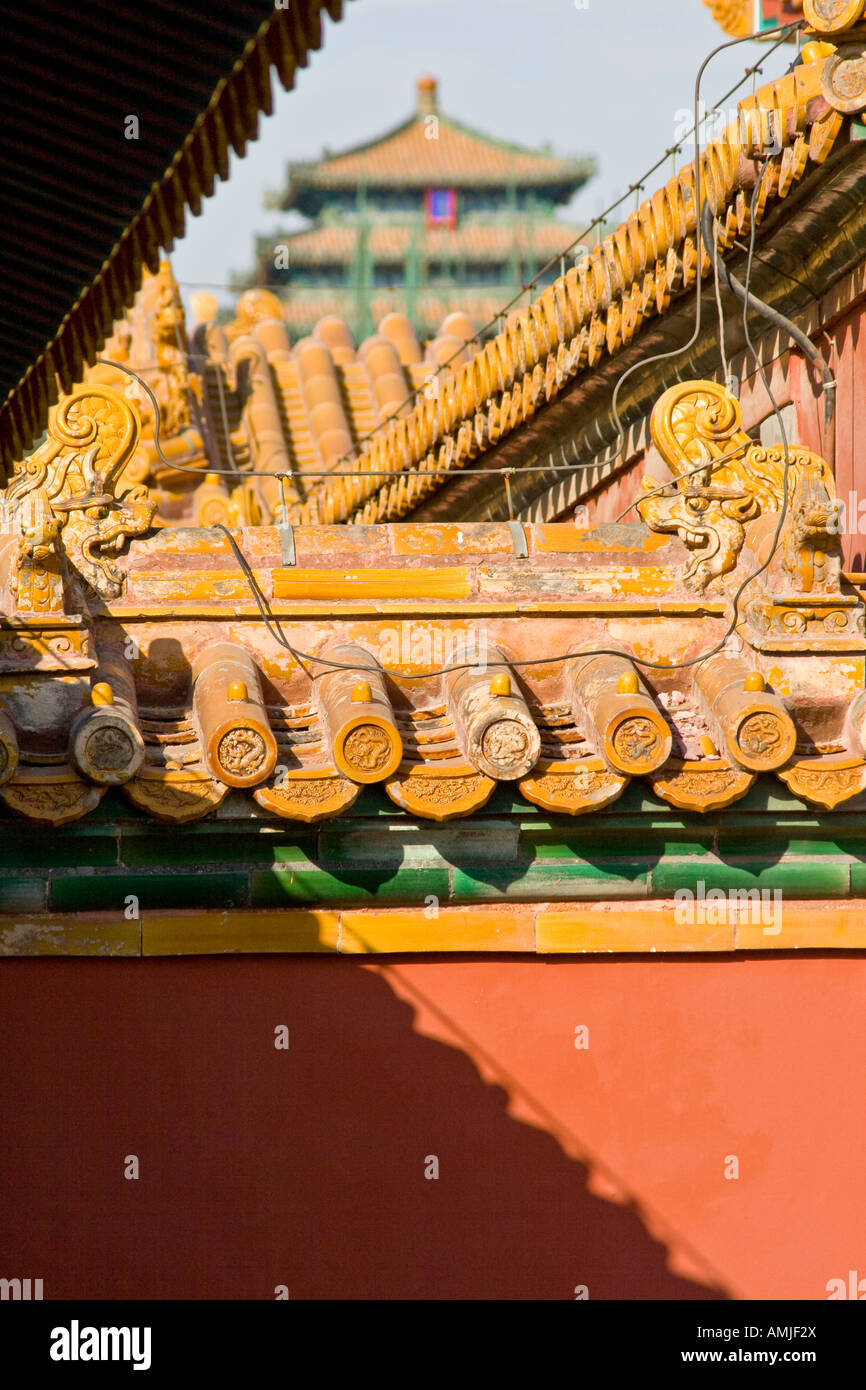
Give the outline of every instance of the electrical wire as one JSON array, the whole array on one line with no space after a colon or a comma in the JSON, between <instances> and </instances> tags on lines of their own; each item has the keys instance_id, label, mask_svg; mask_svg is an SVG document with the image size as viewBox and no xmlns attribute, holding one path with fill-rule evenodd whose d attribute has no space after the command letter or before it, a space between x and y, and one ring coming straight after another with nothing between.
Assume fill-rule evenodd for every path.
<instances>
[{"instance_id":1,"label":"electrical wire","mask_svg":"<svg viewBox=\"0 0 866 1390\"><path fill-rule=\"evenodd\" d=\"M730 378L729 366L726 353L725 338L725 317L721 300L718 247L718 220L713 218L713 241L714 253L713 258L714 288L719 328L719 338L720 354L723 377L726 387Z\"/></svg>"},{"instance_id":2,"label":"electrical wire","mask_svg":"<svg viewBox=\"0 0 866 1390\"><path fill-rule=\"evenodd\" d=\"M694 346L700 336L702 297L701 254L701 227L702 207L700 133L699 129L700 87L704 72L710 61L719 53L731 47L754 40L756 36L751 34L744 37L730 40L719 45L708 54L701 65L696 76L694 98L695 130L695 156L693 165L695 173L695 225L698 248L696 274L695 326L692 335L686 343L677 348L641 359L625 370L617 380L612 397L612 410L617 428L617 435L614 447L615 452L622 448L625 441L625 432L618 409L618 397L623 384L631 374L653 363L680 356ZM796 30L805 22L800 20L766 33L780 32L780 37L763 58L762 62ZM751 71L758 68L757 63Z\"/></svg>"},{"instance_id":3,"label":"electrical wire","mask_svg":"<svg viewBox=\"0 0 866 1390\"><path fill-rule=\"evenodd\" d=\"M645 182L671 156L681 149L691 134L695 137L695 173L696 207L700 208L700 161L699 94L700 81L707 64L720 51L757 38L764 39L777 32L781 35L757 63L746 69L742 77L719 100L714 109L721 108L749 77L762 70L761 64L805 22L801 20L763 32L760 36L753 34L721 44L708 55L699 71L696 86L693 127L676 144L668 148L660 158L612 204L598 215L561 253L551 258L523 288L479 330L475 337L479 338L498 323L523 296L537 286L539 280L560 260L576 248L593 228L597 229L600 245L600 232L606 218L619 207L631 193L642 190ZM664 353L645 360L622 375L621 381L638 366L686 351L690 343L672 353ZM457 359L474 339L470 339L436 370L435 377ZM624 438L616 408L619 381L614 391L613 410L619 431L617 451ZM359 441L359 446L367 442L391 422L383 421ZM413 404L423 392L423 387L418 387L405 399L403 406ZM697 281L698 295L697 306L698 332L700 321L700 276L698 272ZM349 450L337 463L353 455L354 450Z\"/></svg>"},{"instance_id":4,"label":"electrical wire","mask_svg":"<svg viewBox=\"0 0 866 1390\"><path fill-rule=\"evenodd\" d=\"M93 360L95 365L105 365L120 371L135 380L148 396L156 411L154 444L159 458L164 465L174 470L195 476L202 480L209 474L221 477L230 477L238 481L249 478L277 478L296 485L298 481L308 478L374 478L393 479L404 477L444 476L444 470L435 469L427 470L412 469L394 470L305 470L297 475L281 471L272 471L243 468L193 467L169 459L162 450L160 441L161 415L156 397L152 389L140 375L126 364L100 357ZM574 472L578 469L588 469L596 466L593 461L562 465L508 466L497 468L473 468L473 476L500 476L518 473ZM189 354L195 361L198 355Z\"/></svg>"},{"instance_id":5,"label":"electrical wire","mask_svg":"<svg viewBox=\"0 0 866 1390\"><path fill-rule=\"evenodd\" d=\"M401 410L416 403L430 381L435 380L455 362L471 344L499 325L506 315L525 295L533 290L544 276L568 255L580 247L587 235L595 228L599 235L606 219L632 194L642 190L647 180L671 157L681 150L691 136L695 137L696 202L700 204L700 166L699 89L700 79L707 64L720 50L756 39L765 39L778 32L780 36L762 56L760 61L747 68L739 79L717 102L714 110L722 108L727 100L734 95L749 77L762 70L762 64L804 21L796 21L756 35L750 35L721 44L708 55L701 68L697 79L694 114L696 123L675 144L667 148L655 163L592 221L564 248L549 259L521 289L447 359L437 366L429 378L406 397L400 406ZM354 459L367 443L392 424L390 416L375 426L335 461L335 468L344 461ZM618 435L614 453L620 449L624 437L617 410L618 382L614 392L613 409L618 428ZM687 350L691 342L680 349L644 360L640 365ZM700 275L698 275L698 317L700 310ZM389 472L381 476L398 477L399 473ZM331 476L359 476L332 472ZM259 476L282 476L263 473ZM593 462L588 464L579 466L593 467ZM619 380L624 380L633 368Z\"/></svg>"},{"instance_id":6,"label":"electrical wire","mask_svg":"<svg viewBox=\"0 0 866 1390\"><path fill-rule=\"evenodd\" d=\"M784 422L748 328L749 302L756 302L749 290L754 252L756 202L768 164L762 164L751 198L750 235L743 314L744 337L754 358L780 428L784 457L782 484L782 505L767 559L737 587L731 599L732 616L726 631L716 644L697 656L678 662L651 661L617 648L600 648L529 659L485 662L483 666L530 667L563 663L572 659L599 656L629 657L636 665L646 669L665 670L684 669L701 663L724 649L739 620L739 601L746 588L768 568L776 552L788 509L790 459ZM259 586L251 566L227 526L219 522L214 528L224 534L244 575L268 633L305 670L304 663L312 663L330 670L346 670L356 672L365 668L303 651L288 641ZM701 237L700 162L698 112L701 77L711 58L724 49L747 40L741 39L717 46L702 63L695 84L695 130L696 148L695 169L697 226ZM446 664L424 672L404 672L380 666L384 674L401 681L434 679L455 671L480 669L478 661ZM96 359L102 364L117 368L135 378L148 394L155 411L154 446L160 459L169 468L179 467L163 454L160 442L161 408L153 391L132 369L108 359ZM701 291L700 262L699 256L696 302L695 330L689 342L681 348L644 360L622 374L614 391L614 413L622 434L615 398L622 381L638 366L680 354L694 344L700 329ZM690 470L689 474L718 466L725 458L741 451L737 450ZM799 23L781 27L784 35L799 27ZM182 468L199 476L202 470ZM283 479L286 474L265 474ZM671 486L663 483L655 492Z\"/></svg>"},{"instance_id":7,"label":"electrical wire","mask_svg":"<svg viewBox=\"0 0 866 1390\"><path fill-rule=\"evenodd\" d=\"M591 651L561 652L551 656L526 657L508 662L485 662L484 666L524 667L539 666L568 662L579 656L627 656L635 665L655 670L683 670L700 663L722 651L738 622L738 601L746 586L766 570L776 550L784 521L784 511L778 522L770 555L755 573L747 575L731 600L731 621L719 642L698 656L693 656L683 662L655 662L617 648L596 648ZM298 649L290 643L273 612L268 613L268 604L250 565L227 525L216 523L213 530L222 532L229 543L249 588L268 634L306 671L305 662L324 667L323 675L330 670L360 671L364 668ZM154 409L153 443L158 456L168 468L179 467L163 453L160 441L161 407L150 386L129 366L99 357L104 366L116 367L135 378L146 392ZM479 662L454 662L426 671L398 671L385 666L379 667L385 675L399 681L435 680L454 671L478 670ZM727 457L732 457L741 450L737 449L689 471L693 473L717 466ZM785 445L785 480L783 506L787 509L787 445ZM197 468L185 468L186 473L201 474ZM267 474L267 477L285 478L285 474ZM752 217L752 238L755 233Z\"/></svg>"},{"instance_id":8,"label":"electrical wire","mask_svg":"<svg viewBox=\"0 0 866 1390\"><path fill-rule=\"evenodd\" d=\"M243 573L267 631L274 641L289 653L303 670L305 662L318 664L329 670L341 669L358 672L362 668L304 651L293 646L282 631L277 617L271 612L250 565L228 527L218 522L212 529L221 531L225 536ZM485 662L485 666L528 667L565 662L578 656L582 657L606 655L621 657L626 656L639 666L662 670L683 669L699 663L723 649L738 620L737 601L741 592L769 563L769 558L762 567L746 579L734 595L732 619L723 637L714 647L694 658L672 663L654 662L614 648L600 648L587 651L562 653L541 658ZM453 671L479 669L478 661L444 665L425 672L403 672L381 666L383 673L396 680L407 681L438 678ZM177 466L163 453L159 439L161 420L161 408L151 388L129 368L105 359L97 360L115 366L135 377L150 398L155 411L154 443L158 456L167 467ZM715 466L729 455L724 455L710 465ZM266 475L282 477L286 475Z\"/></svg>"},{"instance_id":9,"label":"electrical wire","mask_svg":"<svg viewBox=\"0 0 866 1390\"><path fill-rule=\"evenodd\" d=\"M695 170L696 192L699 202L700 172L699 90L701 77L709 61L723 49L743 43L756 35L718 45L703 62L696 81L694 125L612 204L601 212L565 249L549 260L525 286L477 332L475 340L498 324L523 295L535 287L542 276L578 246L593 228L600 229L606 219L633 192L639 192L653 173L680 150L692 134L695 138ZM303 477L333 478L338 477L395 480L402 477L447 476L451 470L437 468L423 471L416 468L400 470L340 470L340 463L365 455L363 446L393 423L390 416L380 422L337 459L331 469L319 471L304 470ZM298 480L290 473L241 468L236 464L227 420L221 373L217 373L223 429L233 468L194 468L167 459L160 447L158 413L155 426L155 448L164 464L174 470L201 477L208 473L223 477L241 478L274 477L295 485ZM623 381L638 367L686 351L696 339L700 323L700 278L697 274L696 332L683 348L644 359L622 374L614 387L612 408L617 427L617 437L610 453L613 458L624 443L625 435L617 407L618 394ZM764 38L777 31L780 36L758 63L753 64L719 100L714 109L721 108L749 77L762 70L761 64L802 24L798 21L760 35ZM457 359L474 339L469 339L402 402L400 409L415 403L429 385ZM574 472L595 468L595 459L583 461L576 458L573 465L525 465L520 472ZM125 365L105 358L97 358L96 362L124 372L140 383L158 411L155 395L139 375ZM473 476L496 476L516 470L472 468Z\"/></svg>"}]
</instances>

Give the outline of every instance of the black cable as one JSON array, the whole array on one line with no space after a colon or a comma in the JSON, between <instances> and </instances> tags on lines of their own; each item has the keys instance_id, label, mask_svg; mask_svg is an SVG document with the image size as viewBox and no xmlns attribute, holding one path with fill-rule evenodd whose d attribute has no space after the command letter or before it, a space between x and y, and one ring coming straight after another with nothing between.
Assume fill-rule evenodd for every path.
<instances>
[{"instance_id":1,"label":"black cable","mask_svg":"<svg viewBox=\"0 0 866 1390\"><path fill-rule=\"evenodd\" d=\"M699 160L700 144L698 114L698 100L696 96L695 111L695 124L681 141L665 150L662 156L642 175L641 179L630 185L618 199L602 212L570 243L560 252L553 256L519 292L509 301L470 339L446 361L438 365L429 380L437 377L456 360L471 342L478 339L504 317L507 312L528 292L535 288L542 277L569 253L574 250L593 229L601 226L608 215L619 207L631 193L644 189L644 181L662 165L669 156L679 151L688 135L694 132L696 152L696 186L699 190L700 178ZM800 25L800 21L768 31L758 36L752 35L723 44L714 50L705 61L700 73L715 54L725 48L759 37L763 39L777 32L781 35L759 62L746 69L743 75L718 101L714 110L722 106L725 101L736 92L748 77L761 69L761 64L788 38L790 33ZM336 464L364 452L361 446L390 425L393 417L388 417L359 439L353 447L337 459ZM403 476L403 472L372 473L364 472L346 474L331 470L326 476L347 476L392 478ZM424 392L429 382L425 382L411 392L401 404L401 409L414 403ZM136 374L122 364L110 362L106 359L97 360L127 372L138 380L153 400L152 393ZM244 470L243 476L258 477L288 477L288 475ZM208 469L221 476L239 476L230 470ZM195 473L200 471L178 464L170 464L179 471ZM577 462L567 470L594 467L593 463L582 464ZM614 394L614 412L619 425L619 418L616 414L616 402L618 384ZM484 472L496 473L502 470L472 470L476 473ZM419 470L406 470L406 475L414 476ZM527 469L526 471L550 471L537 469ZM444 470L429 470L434 474ZM616 448L623 441L619 437ZM189 285L194 282L181 282ZM676 354L660 354L666 356ZM645 361L657 360L652 358Z\"/></svg>"},{"instance_id":2,"label":"black cable","mask_svg":"<svg viewBox=\"0 0 866 1390\"><path fill-rule=\"evenodd\" d=\"M765 163L756 182L751 201L750 240L744 303L744 333L779 423L784 451L783 490L782 506L768 558L751 574L744 579L732 597L732 616L728 628L717 644L698 656L679 662L664 663L646 660L618 649L602 648L530 659L485 662L484 666L528 667L563 662L578 656L628 656L637 666L662 670L684 669L702 662L724 649L738 622L738 602L745 588L767 569L776 551L787 511L789 455L784 423L748 329L747 316L750 301L757 306L762 303L749 293L755 234L754 212L758 193L766 167ZM308 653L292 646L283 633L275 616L268 613L267 602L241 549L226 526L220 523L213 528L224 533L244 574L267 631L305 670L303 662L312 662L331 670L340 669L356 671L364 668ZM152 389L127 366L104 359L96 359L101 363L118 368L136 379L149 396L155 411L154 443L158 456L170 468L179 467L165 456L160 445L161 409ZM426 672L400 672L384 667L379 668L393 679L406 681L437 678L453 671L478 669L478 662L451 663ZM615 405L616 394L623 380L636 366L680 354L693 344L700 329L701 284L699 255L697 273L696 324L694 335L684 347L646 359L621 375L614 392L614 411L622 438L621 426ZM701 78L710 59L724 49L747 40L741 39L720 45L704 60L697 77L695 90L696 186L696 212L700 207L700 156L697 120ZM782 26L784 36L800 24ZM201 476L201 470L182 468L186 471ZM716 466L720 459L700 467ZM702 219L699 214L697 220L703 234ZM284 473L261 475L283 477Z\"/></svg>"},{"instance_id":3,"label":"black cable","mask_svg":"<svg viewBox=\"0 0 866 1390\"><path fill-rule=\"evenodd\" d=\"M612 411L618 429L613 451L617 452L625 442L625 433L618 409L618 396L623 383L632 373L653 363L681 355L692 347L697 341L700 333L702 297L701 257L700 253L702 212L700 139L698 122L700 105L700 86L704 71L713 57L725 49L766 36L750 34L721 44L711 51L703 61L696 77L694 99L695 127L695 156L693 164L695 175L695 219L698 247L696 278L695 326L692 335L685 344L675 349L640 359L622 373L616 383L612 397ZM790 34L804 25L802 20L766 32L777 32L781 35L770 51L774 50L787 40Z\"/></svg>"},{"instance_id":4,"label":"black cable","mask_svg":"<svg viewBox=\"0 0 866 1390\"><path fill-rule=\"evenodd\" d=\"M581 242L592 228L601 224L606 216L617 208L631 192L645 187L643 181L660 166L668 156L682 147L682 141L665 151L661 158L615 202L606 209L560 253L552 258L522 290L497 313L475 336L479 337L503 317L522 295L533 288L544 274ZM294 481L290 474L251 469L240 472L230 469L210 468L203 470L168 460L160 448L157 423L154 442L160 458L166 466L181 472L199 476L206 472L227 477L273 477ZM696 154L694 163L698 201L700 188L699 88L701 76L711 58L724 49L757 37L752 35L717 46L706 58L699 72L696 84L694 133ZM419 469L379 471L338 472L336 467L318 475L305 472L304 476L379 478L390 480L405 476L420 476ZM682 348L645 359L621 375L614 389L612 406L618 429L614 453L621 447L624 436L617 408L617 397L622 382L637 366L678 354L691 346L694 338ZM390 416L359 439L351 449L337 459L336 464L366 452L360 447L393 422ZM156 398L147 383L128 366L99 357L96 362L125 372L140 384L156 408ZM777 32L781 35L766 54L762 55L761 63L787 39L792 31L800 26L800 21L761 34L761 39ZM558 471L570 472L595 467L594 461L576 462L561 469L557 466L527 466L520 471ZM757 62L745 70L744 74L717 103L717 108L739 89L745 79L761 67ZM473 340L469 339L463 347L435 369L433 376L438 377ZM400 407L416 402L426 388L427 382L414 389ZM475 475L497 475L505 471L500 469L472 469ZM696 278L698 290L696 333L700 322L700 273ZM446 475L450 470L431 469L426 471L433 477Z\"/></svg>"},{"instance_id":5,"label":"black cable","mask_svg":"<svg viewBox=\"0 0 866 1390\"><path fill-rule=\"evenodd\" d=\"M213 528L224 533L242 568L267 630L277 643L289 652L303 670L305 662L313 662L332 670L362 671L370 668L338 661L306 652L291 645L279 629L275 616L266 612L267 600L262 595L250 565L231 533L225 525L218 523ZM563 662L576 658L605 655L630 658L637 665L667 670L679 669L696 664L721 650L736 625L736 610L731 624L720 644L697 657L681 662L666 663L649 661L619 649L603 648L564 653L540 658L484 662L483 668L501 666L508 668L536 666ZM480 662L454 663L423 672L403 672L380 666L382 673L396 680L407 681L437 678L452 671L479 670Z\"/></svg>"},{"instance_id":6,"label":"black cable","mask_svg":"<svg viewBox=\"0 0 866 1390\"><path fill-rule=\"evenodd\" d=\"M413 469L380 471L364 470L345 471L334 468L326 470L305 470L296 476L286 472L236 468L191 467L169 459L162 450L160 439L161 422L157 399L152 389L140 375L125 364L99 357L93 360L96 365L106 365L124 373L136 381L147 394L157 413L154 436L154 444L158 457L166 467L195 476L203 481L208 474L231 478L238 482L248 478L271 478L284 479L293 485L304 478L372 478L395 479L402 477L446 476L446 470L434 469L427 470ZM573 473L579 469L588 469L595 466L594 461L562 466L549 464L533 466L507 467L492 469L476 468L472 470L474 476L501 476L522 472L534 472L547 473L551 471Z\"/></svg>"},{"instance_id":7,"label":"black cable","mask_svg":"<svg viewBox=\"0 0 866 1390\"><path fill-rule=\"evenodd\" d=\"M748 576L734 594L732 617L728 628L717 645L698 656L681 662L666 663L649 661L618 649L601 648L577 653L570 652L540 658L515 660L508 662L485 662L485 666L527 667L565 662L576 656L626 656L641 667L665 670L683 669L699 663L723 649L738 620L737 602L745 587L765 569L772 558L772 550L769 559L752 575ZM284 635L274 614L268 612L267 600L261 592L253 571L241 549L225 525L218 523L213 528L224 533L242 570L266 628L274 641L288 651L304 670L304 662L312 662L330 669L358 670L362 668L305 652L292 646ZM147 393L154 408L154 445L161 460L168 467L177 467L163 452L159 440L161 428L161 407L151 388L129 368L106 359L96 359L103 364L118 367L136 379ZM478 670L479 662L454 663L425 672L400 672L384 667L379 668L394 679L406 681L437 678L444 674L460 670ZM780 519L773 550L777 546L781 523ZM200 470L183 470L193 472L200 476ZM283 474L267 474L279 477Z\"/></svg>"},{"instance_id":8,"label":"black cable","mask_svg":"<svg viewBox=\"0 0 866 1390\"><path fill-rule=\"evenodd\" d=\"M782 482L782 504L769 553L764 563L747 582L749 583L768 568L776 552L787 513L789 500L789 477L790 459L786 432L782 415L771 388L762 362L750 334L748 323L748 310L751 303L763 303L750 294L750 288L756 230L755 223L755 212L758 196L764 176L769 165L769 158L761 167L753 191L750 206L750 234L743 302L743 327L745 339L755 361L763 386L768 397L779 426L784 458ZM738 592L737 597L742 593L745 583Z\"/></svg>"},{"instance_id":9,"label":"black cable","mask_svg":"<svg viewBox=\"0 0 866 1390\"><path fill-rule=\"evenodd\" d=\"M749 346L754 350L745 325L746 308L751 308L760 314L776 327L788 334L804 354L823 375L825 392L827 396L825 403L825 423L829 423L834 414L834 395L836 385L832 371L821 353L808 337L791 319L750 292L733 274L728 266L717 254L712 235L713 216L710 207L706 203L701 222L702 238L708 254L725 278L729 288L744 306L744 327ZM754 236L750 236L748 252L749 279L754 258ZM752 208L754 212L755 193L753 189ZM760 186L760 177L755 188Z\"/></svg>"}]
</instances>

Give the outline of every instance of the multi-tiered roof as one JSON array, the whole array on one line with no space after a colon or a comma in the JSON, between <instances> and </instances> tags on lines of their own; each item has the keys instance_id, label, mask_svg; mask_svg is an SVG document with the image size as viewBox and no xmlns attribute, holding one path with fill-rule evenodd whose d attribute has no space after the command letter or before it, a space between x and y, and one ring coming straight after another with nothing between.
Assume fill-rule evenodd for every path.
<instances>
[{"instance_id":1,"label":"multi-tiered roof","mask_svg":"<svg viewBox=\"0 0 866 1390\"><path fill-rule=\"evenodd\" d=\"M365 337L388 311L406 312L420 336L432 335L445 316L459 307L480 322L487 321L503 302L568 245L578 231L553 217L556 206L568 201L594 171L593 160L561 157L498 140L464 125L439 111L435 79L420 78L416 110L410 118L374 141L320 160L290 165L285 189L271 199L282 210L299 212L315 220L310 228L257 241L258 281L286 296L285 319L295 334L307 333L325 313L345 317L357 337Z\"/></svg>"},{"instance_id":2,"label":"multi-tiered roof","mask_svg":"<svg viewBox=\"0 0 866 1390\"><path fill-rule=\"evenodd\" d=\"M593 160L558 157L547 150L533 149L502 141L458 122L439 110L436 79L423 76L417 83L418 99L414 115L378 138L322 160L289 165L287 185L279 206L316 216L327 203L327 193L354 193L360 183L366 183L370 196L378 189L422 190L432 186L453 186L463 189L500 189L512 182L521 190L537 189L551 202L565 202L595 169Z\"/></svg>"}]
</instances>

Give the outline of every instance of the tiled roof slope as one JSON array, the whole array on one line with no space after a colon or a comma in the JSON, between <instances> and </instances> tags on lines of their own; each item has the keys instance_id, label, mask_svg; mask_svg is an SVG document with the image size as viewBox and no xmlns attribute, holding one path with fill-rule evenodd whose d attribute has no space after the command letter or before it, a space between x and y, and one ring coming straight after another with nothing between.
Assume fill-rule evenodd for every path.
<instances>
[{"instance_id":1,"label":"tiled roof slope","mask_svg":"<svg viewBox=\"0 0 866 1390\"><path fill-rule=\"evenodd\" d=\"M477 290L455 287L415 291L412 303L412 320L421 336L436 337L444 319L453 313L462 312L476 324L491 322L501 307L502 289ZM282 318L295 338L315 332L317 323L324 318L335 316L345 321L352 317L356 299L352 290L293 291L292 299L282 302ZM391 313L403 314L407 292L400 286L392 288L385 287L370 300L370 312L373 322L377 323Z\"/></svg>"},{"instance_id":2,"label":"tiled roof slope","mask_svg":"<svg viewBox=\"0 0 866 1390\"><path fill-rule=\"evenodd\" d=\"M298 521L312 520L317 507L324 520L370 523L400 518L417 506L452 475L517 428L579 377L635 339L645 321L668 312L673 298L694 285L698 267L694 206L694 163L685 166L578 265L544 291L528 311L513 316L504 331L424 393L411 408L405 407L366 447L358 467L377 473L413 470L414 476L382 485L377 479L329 480L326 497L297 508ZM824 99L821 86L823 56L764 86L739 105L743 118L731 125L701 153L701 183L711 208L722 224L721 251L748 232L750 197L757 159L763 149L757 113L775 110L781 112L780 151L770 157L756 209L756 224L805 176L809 168L824 161L835 144L845 118ZM710 260L702 253L701 274L709 275Z\"/></svg>"},{"instance_id":3,"label":"tiled roof slope","mask_svg":"<svg viewBox=\"0 0 866 1390\"><path fill-rule=\"evenodd\" d=\"M363 439L404 406L408 397L430 379L441 362L468 360L476 329L464 311L441 314L438 331L423 347L405 315L390 311L385 298L377 332L356 346L346 322L335 314L322 315L311 334L292 341L284 305L271 291L253 288L239 297L234 319L223 327L215 322L217 304L212 295L193 296L194 319L189 335L180 296L167 261L155 277L147 274L135 303L106 344L104 356L121 367L101 365L88 369L87 380L135 392L143 423L142 436L124 477L127 483L148 481L159 508L157 524L212 524L216 519L247 524L276 519L280 503L276 479L251 479L250 470L289 476L288 500L324 498L326 487L321 475L361 448ZM156 394L160 407L163 460L155 447L153 412L145 394L130 384L126 369L136 372ZM235 473L231 490L219 470Z\"/></svg>"},{"instance_id":4,"label":"tiled roof slope","mask_svg":"<svg viewBox=\"0 0 866 1390\"><path fill-rule=\"evenodd\" d=\"M470 128L437 111L434 93L409 120L371 142L322 160L291 165L290 178L281 207L294 207L305 188L354 190L361 180L378 186L423 187L434 183L455 186L499 185L514 180L518 185L555 187L566 197L585 181L594 170L593 160L564 158L501 141ZM438 123L435 128L428 123L433 116Z\"/></svg>"},{"instance_id":5,"label":"tiled roof slope","mask_svg":"<svg viewBox=\"0 0 866 1390\"><path fill-rule=\"evenodd\" d=\"M698 265L692 206L694 170L690 165L673 178L584 260L542 293L529 312L512 312L499 336L483 345L478 326L494 319L501 306L494 297L465 298L463 312L452 313L450 297L419 291L412 318L423 308L434 336L421 340L403 312L393 312L395 296L384 289L373 305L377 333L356 345L339 294L323 291L315 307L298 293L285 303L268 289L251 289L238 299L235 320L224 328L202 320L193 334L192 374L203 373L201 406L192 390L184 411L191 417L206 416L196 441L183 435L172 448L198 469L233 467L284 473L294 479L287 496L292 520L301 524L348 521L367 523L405 518L450 483L472 484L470 464L505 442L526 438L529 453L546 405L560 412L572 381L582 390L629 344L689 307ZM779 107L787 122L781 151L771 158L756 213L760 221L841 141L843 117L820 96L821 62L805 64L743 103L743 111ZM731 130L702 155L702 186L723 223L722 247L747 234L755 150ZM161 478L156 467L151 480L180 490L163 517L208 524L201 509L233 519L237 489L220 480L198 488L190 475ZM279 496L276 482L247 480L243 497L258 496L252 509L243 501L245 523L278 519ZM259 359L252 395L243 360ZM346 478L336 474L367 471L377 476ZM387 473L407 473L384 483Z\"/></svg>"},{"instance_id":6,"label":"tiled roof slope","mask_svg":"<svg viewBox=\"0 0 866 1390\"><path fill-rule=\"evenodd\" d=\"M387 294L376 300L378 331L356 345L345 319L325 309L309 334L294 338L290 312L298 302L282 303L269 289L249 289L238 299L233 320L222 327L215 322L217 303L212 295L193 295L193 319L189 334L180 294L166 260L155 277L147 273L134 304L106 342L103 356L121 367L102 365L87 370L86 379L135 393L144 426L136 454L125 475L126 482L148 481L159 505L158 523L211 524L219 512L225 520L274 520L275 485L250 478L249 471L283 472L294 480L287 493L288 499L324 498L326 484L321 475L351 453L359 452L365 438L402 408L415 390L424 386L443 362L468 360L475 339L475 324L465 311L453 311L433 294L424 306L438 326L429 340L420 343L407 316L393 311ZM130 384L124 369L135 371L155 392L160 405L160 441L172 464L159 459L153 436L153 411L144 393ZM228 486L220 479L219 469L239 470L235 482L245 494L241 512L233 513ZM488 316L498 306L492 298L477 304Z\"/></svg>"},{"instance_id":7,"label":"tiled roof slope","mask_svg":"<svg viewBox=\"0 0 866 1390\"><path fill-rule=\"evenodd\" d=\"M249 291L238 303L238 315L226 332L232 344L252 336L269 363L284 434L295 470L331 468L369 433L401 409L409 395L431 377L439 363L456 353L467 359L474 326L464 313L447 316L424 351L405 315L388 313L380 320L377 333L356 346L344 321L335 315L321 318L311 335L290 346L288 335L273 311L279 302L267 291ZM326 486L318 481L310 489L311 495L322 494Z\"/></svg>"}]
</instances>

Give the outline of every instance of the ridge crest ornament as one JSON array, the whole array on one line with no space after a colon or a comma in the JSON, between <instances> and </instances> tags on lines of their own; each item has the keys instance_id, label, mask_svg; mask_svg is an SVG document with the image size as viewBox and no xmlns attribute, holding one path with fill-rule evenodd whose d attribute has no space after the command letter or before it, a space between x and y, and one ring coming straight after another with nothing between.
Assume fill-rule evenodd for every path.
<instances>
[{"instance_id":1,"label":"ridge crest ornament","mask_svg":"<svg viewBox=\"0 0 866 1390\"><path fill-rule=\"evenodd\" d=\"M723 578L734 569L747 538L753 551L772 534L785 501L785 449L780 445L765 447L754 443L742 428L739 402L726 388L712 381L696 380L677 384L658 398L650 419L651 439L674 475L672 483L659 485L655 478L644 476L641 486L649 493L635 504L643 522L654 532L675 533L692 554L682 573L683 584L699 593L721 590ZM784 572L777 581L782 590L795 593L838 592L841 552L835 482L828 464L816 454L793 443L788 445L787 503L777 549Z\"/></svg>"},{"instance_id":2,"label":"ridge crest ornament","mask_svg":"<svg viewBox=\"0 0 866 1390\"><path fill-rule=\"evenodd\" d=\"M118 568L124 602L109 608L102 595L116 593L105 530L145 531L152 512L145 488L117 497L140 431L135 408L107 382L89 382L60 402L44 444L16 467L6 502L17 523L0 545L3 584L16 577L18 596L1 625L0 803L34 823L63 824L95 810L102 788L117 785L134 808L154 819L179 826L211 816L315 824L346 813L365 786L378 785L391 802L419 824L456 822L480 812L495 794L494 818L520 798L548 813L577 817L603 811L638 777L673 807L715 813L745 796L757 776L776 772L794 795L828 806L862 795L866 749L864 603L841 573L840 510L828 464L796 443L785 449L759 446L743 431L739 403L715 381L680 382L659 398L651 433L674 478L642 496L643 525L524 524L525 555L517 553L507 523L442 523L372 528L298 526L293 535L301 583L286 591L278 527L243 527L235 546L219 530L161 526L133 543ZM749 585L749 595L728 621L732 595ZM123 516L130 498L141 501L137 526ZM479 659L453 662L456 642Z\"/></svg>"},{"instance_id":3,"label":"ridge crest ornament","mask_svg":"<svg viewBox=\"0 0 866 1390\"><path fill-rule=\"evenodd\" d=\"M149 528L156 508L145 485L138 484L116 498L114 489L122 470L137 448L141 425L136 411L115 389L90 383L61 398L50 414L47 439L28 457L15 463L6 496L7 515L18 532L19 544L10 584L21 610L63 612L63 574L67 568L79 576L95 594L106 600L117 599L123 590L124 574L112 561L130 537L143 535Z\"/></svg>"}]
</instances>

